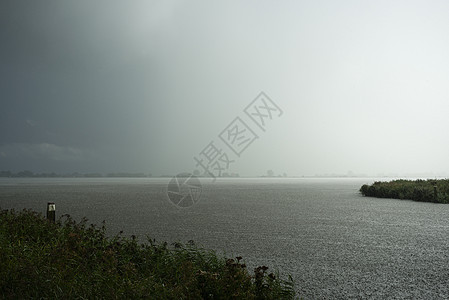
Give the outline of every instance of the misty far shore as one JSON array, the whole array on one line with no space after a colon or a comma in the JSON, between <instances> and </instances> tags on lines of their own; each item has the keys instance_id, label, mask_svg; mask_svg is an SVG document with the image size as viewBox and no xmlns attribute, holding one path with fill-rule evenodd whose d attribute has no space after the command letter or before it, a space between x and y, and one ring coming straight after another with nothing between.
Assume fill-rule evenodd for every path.
<instances>
[{"instance_id":1,"label":"misty far shore","mask_svg":"<svg viewBox=\"0 0 449 300\"><path fill-rule=\"evenodd\" d=\"M85 173L79 172L67 172L63 173L51 172L37 172L26 170L14 172L9 170L0 170L0 178L170 178L177 175L175 174L169 174L153 175L152 173L136 172L111 172L107 173L97 172L89 172ZM408 180L406 179L426 179L431 178L438 179L449 178L449 175L436 175L432 173L392 174L358 174L350 172L345 174L331 173L308 175L287 175L286 173L276 174L273 172L267 172L267 174L257 175L241 175L238 173L223 173L222 176L218 176L217 178L391 178ZM206 174L201 174L197 172L193 172L193 175L200 178L212 178Z\"/></svg>"}]
</instances>

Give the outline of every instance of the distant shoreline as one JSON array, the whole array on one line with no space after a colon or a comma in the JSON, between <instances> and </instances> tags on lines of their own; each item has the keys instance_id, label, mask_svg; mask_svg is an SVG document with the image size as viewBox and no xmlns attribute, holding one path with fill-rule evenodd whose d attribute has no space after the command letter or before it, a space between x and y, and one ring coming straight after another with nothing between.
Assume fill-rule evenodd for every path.
<instances>
[{"instance_id":1,"label":"distant shoreline","mask_svg":"<svg viewBox=\"0 0 449 300\"><path fill-rule=\"evenodd\" d=\"M40 173L26 170L24 171L15 172L7 171L0 171L0 178L171 178L177 175L175 174L171 174L153 175L150 173L147 174L142 172L121 172L103 173L99 172L83 173L76 172L66 173L57 173L53 172L49 173L44 172ZM279 178L289 178L293 179L302 178L356 178L364 179L363 178L371 179L373 178L396 179L404 178L408 179L429 178L441 179L449 177L449 175L436 175L414 174L402 175L388 174L384 175L350 174L328 174L306 175L299 175L287 176L286 174L269 176L265 175L240 175L236 172L231 174L226 174L217 178L223 179L224 178L266 178L270 179ZM212 177L199 174L193 174L199 178L210 178Z\"/></svg>"}]
</instances>

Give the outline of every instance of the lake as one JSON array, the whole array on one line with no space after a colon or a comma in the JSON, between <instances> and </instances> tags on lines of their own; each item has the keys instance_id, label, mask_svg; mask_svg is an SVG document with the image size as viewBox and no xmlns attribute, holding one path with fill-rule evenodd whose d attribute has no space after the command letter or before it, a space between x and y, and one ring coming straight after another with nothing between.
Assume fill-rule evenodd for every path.
<instances>
[{"instance_id":1,"label":"lake","mask_svg":"<svg viewBox=\"0 0 449 300\"><path fill-rule=\"evenodd\" d=\"M73 178L34 178L30 179L0 178L0 208L5 209L29 208L45 213L46 202L55 202L57 217L67 213L78 220L86 216L92 224L105 220L109 235L124 230L125 235L137 235L143 242L147 235L157 240L170 242L194 240L198 245L223 252L228 256L242 256L250 269L263 264L274 270L279 270L283 275L291 274L296 283L296 289L305 299L342 298L449 298L449 205L385 199L367 198L360 195L358 190L362 184L372 183L374 179L359 178L319 179L294 178L220 179L214 183L204 182L201 200L193 206L186 208L178 208L169 201L166 192L169 178L101 178L97 179Z\"/></svg>"}]
</instances>

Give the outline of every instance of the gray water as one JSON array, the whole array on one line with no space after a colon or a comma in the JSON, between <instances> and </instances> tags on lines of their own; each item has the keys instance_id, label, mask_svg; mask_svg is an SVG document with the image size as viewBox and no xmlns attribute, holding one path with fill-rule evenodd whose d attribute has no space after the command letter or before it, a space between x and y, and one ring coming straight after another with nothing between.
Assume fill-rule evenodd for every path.
<instances>
[{"instance_id":1,"label":"gray water","mask_svg":"<svg viewBox=\"0 0 449 300\"><path fill-rule=\"evenodd\" d=\"M134 234L143 240L148 236L157 240L170 242L195 240L196 244L223 252L228 256L242 256L250 268L263 264L284 274L291 274L295 281L297 290L304 299L369 298L409 299L414 298L449 298L448 284L449 280L449 205L362 197L358 192L360 185L374 181L369 179L226 179L203 185L203 194L200 202L190 208L180 209L171 204L166 195L166 187L169 179L0 179L0 208L30 208L44 213L48 200L56 203L57 215L69 214L78 220L85 216L93 223L99 223L105 219L109 234L114 234L122 230L128 235Z\"/></svg>"}]
</instances>

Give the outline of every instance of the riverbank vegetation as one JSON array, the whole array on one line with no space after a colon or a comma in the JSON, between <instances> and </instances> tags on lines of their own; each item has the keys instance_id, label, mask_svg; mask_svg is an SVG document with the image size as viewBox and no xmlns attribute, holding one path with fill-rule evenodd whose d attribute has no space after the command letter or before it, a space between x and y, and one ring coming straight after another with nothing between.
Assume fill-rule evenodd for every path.
<instances>
[{"instance_id":1,"label":"riverbank vegetation","mask_svg":"<svg viewBox=\"0 0 449 300\"><path fill-rule=\"evenodd\" d=\"M248 271L241 257L227 259L211 251L196 247L194 243L166 245L150 239L145 243L139 243L135 237L124 237L120 234L108 238L105 233L105 226L87 225L87 219L77 223L68 214L53 223L47 220L40 214L29 210L18 212L11 210L0 210L0 298L109 298L194 299L293 299L295 294L291 277L287 280L280 279L279 275L269 272L265 266L258 267L252 272Z\"/></svg>"},{"instance_id":2,"label":"riverbank vegetation","mask_svg":"<svg viewBox=\"0 0 449 300\"><path fill-rule=\"evenodd\" d=\"M422 179L411 181L413 180L405 180L401 179L399 180L395 180L388 182L381 182L379 181L375 182L371 185L364 185L360 188L360 192L365 196L381 198L408 199L416 201L440 203L449 203L449 179L431 180L433 179L423 180Z\"/></svg>"}]
</instances>

